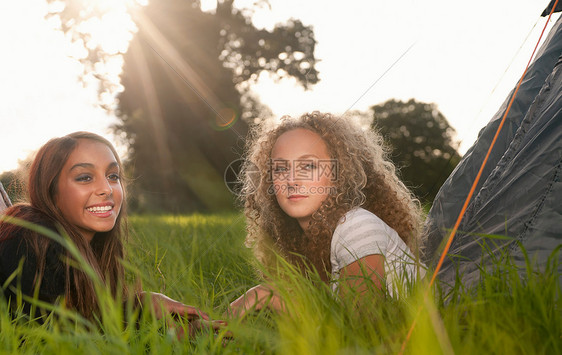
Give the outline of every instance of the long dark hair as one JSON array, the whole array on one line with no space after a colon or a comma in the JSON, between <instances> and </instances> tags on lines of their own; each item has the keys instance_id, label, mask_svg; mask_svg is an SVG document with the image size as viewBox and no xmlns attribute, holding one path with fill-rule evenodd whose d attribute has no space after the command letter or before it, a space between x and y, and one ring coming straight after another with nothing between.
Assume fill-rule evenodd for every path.
<instances>
[{"instance_id":1,"label":"long dark hair","mask_svg":"<svg viewBox=\"0 0 562 355\"><path fill-rule=\"evenodd\" d=\"M66 220L55 202L61 170L81 139L96 141L106 145L112 152L122 172L122 165L116 150L110 142L101 136L88 132L75 132L63 137L51 139L40 148L30 168L28 184L28 203L18 204L5 211L6 215L12 216L36 223L60 229L70 237L86 261L96 272L101 280L110 287L114 297L120 292L125 293L124 270L121 261L124 256L123 242L127 237L127 230L125 197L114 227L110 231L96 233L90 243ZM65 284L65 301L67 306L76 310L89 319L98 309L95 289L92 279L79 268L75 268L66 263ZM0 240L19 234L35 253L37 258L37 268L35 276L35 284L42 278L45 268L47 249L52 240L29 230L22 231L23 228L3 221L0 225ZM65 251L67 258L71 258L69 252Z\"/></svg>"}]
</instances>

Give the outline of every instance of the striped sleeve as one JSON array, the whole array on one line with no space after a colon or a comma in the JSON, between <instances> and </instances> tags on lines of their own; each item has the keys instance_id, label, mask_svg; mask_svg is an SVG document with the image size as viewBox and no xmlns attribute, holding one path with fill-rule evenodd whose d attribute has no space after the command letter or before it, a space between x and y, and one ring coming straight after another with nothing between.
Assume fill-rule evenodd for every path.
<instances>
[{"instance_id":1,"label":"striped sleeve","mask_svg":"<svg viewBox=\"0 0 562 355\"><path fill-rule=\"evenodd\" d=\"M396 232L375 215L368 211L363 209L355 209L346 214L342 223L340 223L334 232L331 246L332 250L331 254L333 267L336 266L337 271L342 268L365 256L377 254L386 256L391 238L391 234Z\"/></svg>"}]
</instances>

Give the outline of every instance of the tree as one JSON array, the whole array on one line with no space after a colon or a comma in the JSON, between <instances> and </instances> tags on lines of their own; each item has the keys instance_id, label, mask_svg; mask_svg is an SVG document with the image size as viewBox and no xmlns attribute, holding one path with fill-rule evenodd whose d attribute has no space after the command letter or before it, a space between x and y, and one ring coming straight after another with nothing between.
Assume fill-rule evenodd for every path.
<instances>
[{"instance_id":1,"label":"tree","mask_svg":"<svg viewBox=\"0 0 562 355\"><path fill-rule=\"evenodd\" d=\"M406 102L391 99L382 104L371 106L374 118L373 125L383 136L385 140L392 149L392 160L398 168L401 178L410 187L422 202L431 203L440 187L460 160L460 156L453 145L454 130L435 104L419 102L412 99Z\"/></svg>"},{"instance_id":2,"label":"tree","mask_svg":"<svg viewBox=\"0 0 562 355\"><path fill-rule=\"evenodd\" d=\"M250 122L261 113L251 111L263 106L249 93L248 86L264 69L280 77L293 76L306 88L318 81L314 55L315 40L312 29L293 19L269 31L255 28L245 11L235 8L232 0L218 1L215 13L202 12L198 0L155 0L137 11L133 18L138 28L125 54L121 83L125 89L118 96L117 115L120 121L115 130L128 143L130 167L133 175L132 196L139 197L132 202L139 209L178 211L228 209L233 205L232 196L224 184L223 175L229 164L240 157ZM70 6L73 16L81 16L81 12ZM77 21L66 30L71 32ZM68 16L62 11L61 18ZM91 58L104 58L98 55Z\"/></svg>"}]
</instances>

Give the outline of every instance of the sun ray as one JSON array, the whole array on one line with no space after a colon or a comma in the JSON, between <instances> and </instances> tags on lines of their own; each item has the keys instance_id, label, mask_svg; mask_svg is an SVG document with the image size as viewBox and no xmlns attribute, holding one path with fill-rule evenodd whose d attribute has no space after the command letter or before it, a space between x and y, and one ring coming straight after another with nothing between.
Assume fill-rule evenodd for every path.
<instances>
[{"instance_id":1,"label":"sun ray","mask_svg":"<svg viewBox=\"0 0 562 355\"><path fill-rule=\"evenodd\" d=\"M146 36L147 43L165 63L166 65L170 65L171 69L175 71L184 82L216 115L219 126L223 126L232 124L230 117L222 117L220 112L224 107L223 103L205 83L204 81L188 62L185 61L180 54L163 34L154 25L151 20L139 13L138 15L138 22ZM184 89L178 91L185 96L189 92Z\"/></svg>"},{"instance_id":2,"label":"sun ray","mask_svg":"<svg viewBox=\"0 0 562 355\"><path fill-rule=\"evenodd\" d=\"M172 157L168 146L166 143L166 130L164 126L162 112L149 68L141 49L137 46L133 46L131 49L133 52L134 63L140 75L142 90L148 111L148 116L153 130L156 143L156 150L162 164L162 166L167 167L172 166Z\"/></svg>"}]
</instances>

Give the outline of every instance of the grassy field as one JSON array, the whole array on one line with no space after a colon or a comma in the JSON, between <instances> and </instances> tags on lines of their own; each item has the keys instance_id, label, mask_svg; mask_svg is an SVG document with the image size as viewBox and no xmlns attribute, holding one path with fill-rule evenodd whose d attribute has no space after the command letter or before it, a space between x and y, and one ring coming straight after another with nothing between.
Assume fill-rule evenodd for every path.
<instances>
[{"instance_id":1,"label":"grassy field","mask_svg":"<svg viewBox=\"0 0 562 355\"><path fill-rule=\"evenodd\" d=\"M555 266L543 273L528 270L525 277L521 278L508 258L503 258L483 275L481 284L465 290L459 282L447 300L438 290L425 297L427 286L423 281L397 298L364 295L358 300L339 300L333 297L328 287L315 280L307 280L288 269L286 279L276 285L286 299L288 312L285 316L264 311L242 319L229 319L229 327L216 333L208 331L179 340L171 325L186 328L186 321L170 319L156 320L147 312L123 312L121 302L112 300L101 286L98 294L103 303L102 314L97 322L88 322L58 306L54 308L54 316L41 326L9 317L4 303L0 303L0 353L64 354L68 353L107 354L229 353L268 354L346 354L399 353L403 346L407 354L493 353L548 354L562 353L562 307L560 295L561 288ZM213 318L222 319L228 303L259 281L253 267L252 255L244 246L244 218L237 214L224 215L158 216L132 216L131 221L131 239L128 245L128 281L133 285L142 284L143 289L162 293L208 312ZM407 333L415 321L414 330L406 343Z\"/></svg>"}]
</instances>

